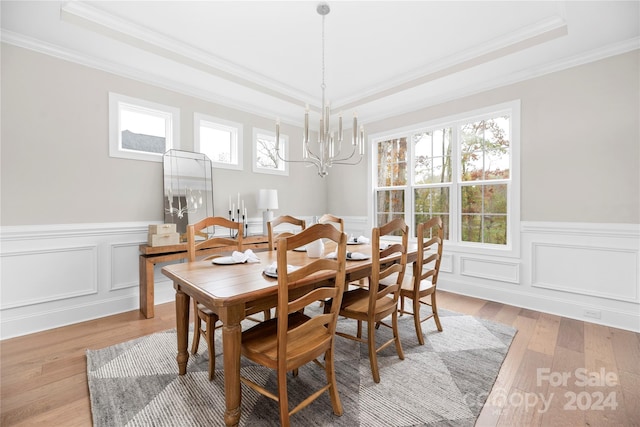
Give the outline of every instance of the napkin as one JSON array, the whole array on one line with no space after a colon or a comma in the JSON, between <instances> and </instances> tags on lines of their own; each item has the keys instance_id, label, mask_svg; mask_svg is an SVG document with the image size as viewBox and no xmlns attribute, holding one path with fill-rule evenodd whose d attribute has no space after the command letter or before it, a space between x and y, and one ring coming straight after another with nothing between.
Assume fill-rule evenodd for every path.
<instances>
[{"instance_id":1,"label":"napkin","mask_svg":"<svg viewBox=\"0 0 640 427\"><path fill-rule=\"evenodd\" d=\"M356 237L358 238L351 237L349 238L349 242L356 243L364 244L368 244L370 242L369 238L366 237L361 235L362 236Z\"/></svg>"},{"instance_id":2,"label":"napkin","mask_svg":"<svg viewBox=\"0 0 640 427\"><path fill-rule=\"evenodd\" d=\"M273 263L266 267L264 271L266 274L271 275L277 275L277 262L273 262ZM291 265L287 265L287 273L290 273L296 270L301 267Z\"/></svg>"},{"instance_id":3,"label":"napkin","mask_svg":"<svg viewBox=\"0 0 640 427\"><path fill-rule=\"evenodd\" d=\"M363 260L368 258L367 255L357 252L348 252L346 253L346 257L347 259L356 260ZM337 259L337 252L331 252L325 256L327 257L325 258L333 259Z\"/></svg>"},{"instance_id":4,"label":"napkin","mask_svg":"<svg viewBox=\"0 0 640 427\"><path fill-rule=\"evenodd\" d=\"M251 249L247 249L243 254L243 252L235 251L232 254L232 258L235 262L240 263L244 263L246 262L251 263L255 263L260 262L260 260Z\"/></svg>"}]
</instances>

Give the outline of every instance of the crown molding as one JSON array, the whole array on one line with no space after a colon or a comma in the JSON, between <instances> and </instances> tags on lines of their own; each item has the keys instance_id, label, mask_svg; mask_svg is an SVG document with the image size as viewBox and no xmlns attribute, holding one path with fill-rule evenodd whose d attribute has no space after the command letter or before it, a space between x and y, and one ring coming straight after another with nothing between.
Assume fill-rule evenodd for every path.
<instances>
[{"instance_id":1,"label":"crown molding","mask_svg":"<svg viewBox=\"0 0 640 427\"><path fill-rule=\"evenodd\" d=\"M299 91L261 74L203 51L189 44L181 42L148 29L84 3L73 1L64 4L61 8L61 19L112 39L155 54L165 58L194 68L274 97L304 107L312 97L309 93Z\"/></svg>"},{"instance_id":2,"label":"crown molding","mask_svg":"<svg viewBox=\"0 0 640 427\"><path fill-rule=\"evenodd\" d=\"M0 33L0 38L2 42L87 67L137 81L164 89L173 91L209 102L273 120L274 116L273 109L265 108L259 108L249 103L245 103L235 99L204 91L200 88L187 85L180 81L164 78L123 65L104 60L84 54L27 36L4 29ZM299 122L296 118L280 116L281 122L299 126Z\"/></svg>"},{"instance_id":3,"label":"crown molding","mask_svg":"<svg viewBox=\"0 0 640 427\"><path fill-rule=\"evenodd\" d=\"M353 97L349 99L342 100L335 108L348 110L365 103L374 101L396 93L416 87L483 64L524 50L536 45L566 36L568 32L566 21L558 16L553 16L534 24L493 39L485 43L450 56L439 61L435 64L405 75Z\"/></svg>"},{"instance_id":4,"label":"crown molding","mask_svg":"<svg viewBox=\"0 0 640 427\"><path fill-rule=\"evenodd\" d=\"M450 91L446 95L424 99L414 103L406 103L400 108L388 110L381 114L367 116L361 123L365 124L372 123L418 110L491 90L496 89L539 77L601 60L640 49L640 36L620 42L616 42L604 47L547 64L546 66L529 69L516 73L505 79L503 77L477 84L469 85L454 91Z\"/></svg>"},{"instance_id":5,"label":"crown molding","mask_svg":"<svg viewBox=\"0 0 640 427\"><path fill-rule=\"evenodd\" d=\"M274 116L273 108L260 108L250 103L208 92L173 79L168 79L137 70L122 64L117 64L73 51L53 44L4 29L1 29L0 36L2 42L6 43L78 64L183 94L272 120ZM506 79L502 78L466 86L442 96L425 99L412 103L407 101L401 108L387 109L381 113L361 118L363 124L372 123L442 103L531 79L629 52L640 48L640 36L577 55L550 63L543 67L538 67L515 73ZM280 115L281 122L296 126L300 126L299 117Z\"/></svg>"}]
</instances>

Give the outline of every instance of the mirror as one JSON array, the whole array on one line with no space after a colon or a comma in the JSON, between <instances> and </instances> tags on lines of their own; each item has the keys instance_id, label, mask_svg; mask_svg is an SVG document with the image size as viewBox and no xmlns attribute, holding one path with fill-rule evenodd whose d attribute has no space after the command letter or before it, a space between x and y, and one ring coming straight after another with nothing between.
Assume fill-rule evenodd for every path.
<instances>
[{"instance_id":1,"label":"mirror","mask_svg":"<svg viewBox=\"0 0 640 427\"><path fill-rule=\"evenodd\" d=\"M182 242L186 240L186 229L188 224L197 222L205 218L213 215L213 195L212 164L210 160L205 154L172 149L166 152L163 156L164 184L164 223L175 223Z\"/></svg>"}]
</instances>

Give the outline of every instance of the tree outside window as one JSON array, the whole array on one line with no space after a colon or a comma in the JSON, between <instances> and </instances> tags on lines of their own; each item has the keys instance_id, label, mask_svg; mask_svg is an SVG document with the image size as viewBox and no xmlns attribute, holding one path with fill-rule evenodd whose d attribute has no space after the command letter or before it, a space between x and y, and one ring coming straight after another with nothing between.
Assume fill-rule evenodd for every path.
<instances>
[{"instance_id":1,"label":"tree outside window","mask_svg":"<svg viewBox=\"0 0 640 427\"><path fill-rule=\"evenodd\" d=\"M445 239L459 243L495 247L511 245L509 231L513 203L514 205L512 159L513 107L519 112L519 106L515 102L501 106L499 113L491 113L488 108L482 113L469 113L467 117L476 117L468 120L462 114L455 119L443 119L444 127L432 122L429 127L404 131L395 137L375 140L377 157L374 184L376 226L381 225L396 217L409 218L406 222L412 224L414 238L418 224L437 216L443 219Z\"/></svg>"},{"instance_id":2,"label":"tree outside window","mask_svg":"<svg viewBox=\"0 0 640 427\"><path fill-rule=\"evenodd\" d=\"M254 145L253 172L288 175L288 163L279 158L288 159L288 136L280 134L279 147L279 157L276 148L275 133L259 129L254 129L253 136Z\"/></svg>"}]
</instances>

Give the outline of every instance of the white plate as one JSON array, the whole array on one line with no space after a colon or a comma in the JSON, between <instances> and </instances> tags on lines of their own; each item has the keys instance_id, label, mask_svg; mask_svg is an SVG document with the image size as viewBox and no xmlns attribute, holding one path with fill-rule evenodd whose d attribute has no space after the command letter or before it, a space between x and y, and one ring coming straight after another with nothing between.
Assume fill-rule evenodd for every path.
<instances>
[{"instance_id":1,"label":"white plate","mask_svg":"<svg viewBox=\"0 0 640 427\"><path fill-rule=\"evenodd\" d=\"M306 246L303 246L293 249L293 251L300 252L306 252Z\"/></svg>"},{"instance_id":2,"label":"white plate","mask_svg":"<svg viewBox=\"0 0 640 427\"><path fill-rule=\"evenodd\" d=\"M365 243L354 241L347 241L347 245L361 245Z\"/></svg>"},{"instance_id":3,"label":"white plate","mask_svg":"<svg viewBox=\"0 0 640 427\"><path fill-rule=\"evenodd\" d=\"M277 272L268 272L266 269L262 271L266 276L274 278L277 278ZM292 272L300 268L301 267L295 266L289 266L290 268L290 272Z\"/></svg>"},{"instance_id":4,"label":"white plate","mask_svg":"<svg viewBox=\"0 0 640 427\"><path fill-rule=\"evenodd\" d=\"M213 258L212 261L213 264L222 265L229 265L236 264L240 263L236 261L230 256L224 256L226 257L221 257Z\"/></svg>"}]
</instances>

